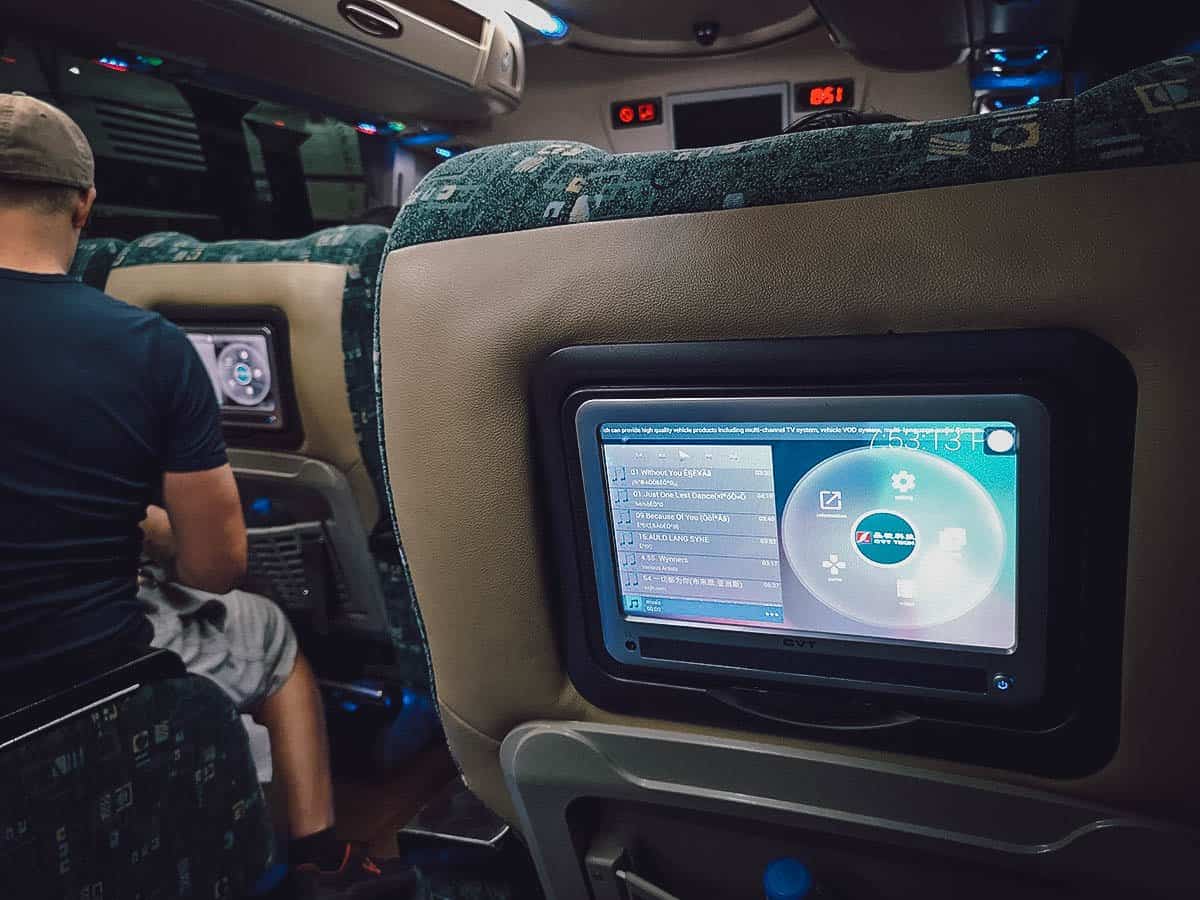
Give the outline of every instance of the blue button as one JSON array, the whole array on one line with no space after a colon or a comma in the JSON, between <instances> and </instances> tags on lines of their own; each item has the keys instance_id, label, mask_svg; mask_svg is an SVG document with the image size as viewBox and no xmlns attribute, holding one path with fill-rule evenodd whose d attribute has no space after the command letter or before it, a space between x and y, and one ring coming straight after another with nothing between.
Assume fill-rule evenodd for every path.
<instances>
[{"instance_id":1,"label":"blue button","mask_svg":"<svg viewBox=\"0 0 1200 900\"><path fill-rule=\"evenodd\" d=\"M992 683L994 689L1000 692L1006 692L1011 689L1013 681L1011 677L1004 674L997 674L993 676Z\"/></svg>"},{"instance_id":2,"label":"blue button","mask_svg":"<svg viewBox=\"0 0 1200 900\"><path fill-rule=\"evenodd\" d=\"M244 363L238 363L234 368L234 377L237 382L242 385L249 385L252 379L250 367Z\"/></svg>"},{"instance_id":3,"label":"blue button","mask_svg":"<svg viewBox=\"0 0 1200 900\"><path fill-rule=\"evenodd\" d=\"M813 886L813 877L808 867L798 859L785 857L774 860L768 864L764 871L763 886L767 900L798 900L810 896Z\"/></svg>"}]
</instances>

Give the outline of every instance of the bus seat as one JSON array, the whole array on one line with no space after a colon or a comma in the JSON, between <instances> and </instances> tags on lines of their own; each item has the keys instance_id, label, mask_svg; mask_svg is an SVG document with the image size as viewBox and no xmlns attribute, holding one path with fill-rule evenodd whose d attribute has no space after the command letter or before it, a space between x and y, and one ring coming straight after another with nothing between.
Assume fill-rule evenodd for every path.
<instances>
[{"instance_id":1,"label":"bus seat","mask_svg":"<svg viewBox=\"0 0 1200 900\"><path fill-rule=\"evenodd\" d=\"M89 238L80 241L69 271L69 276L99 290L104 290L108 276L117 256L126 245L125 241L112 238Z\"/></svg>"},{"instance_id":2,"label":"bus seat","mask_svg":"<svg viewBox=\"0 0 1200 900\"><path fill-rule=\"evenodd\" d=\"M0 876L6 896L28 898L170 896L245 897L271 865L274 852L273 827L239 716L227 696L207 678L185 675L178 656L155 650L143 658L30 705L0 715L0 762L6 774L0 793Z\"/></svg>"},{"instance_id":3,"label":"bus seat","mask_svg":"<svg viewBox=\"0 0 1200 900\"><path fill-rule=\"evenodd\" d=\"M320 460L336 468L348 481L359 515L357 526L374 581L382 595L381 627L387 630L409 681L426 685L428 668L420 628L416 625L405 563L388 527L383 530L384 540L372 539L385 505L375 411L373 334L375 286L387 229L377 226L340 226L296 240L202 242L180 233L156 233L134 240L118 257L106 288L116 298L142 306L168 305L219 323L224 310L258 306L277 307L287 316L293 383L304 442L285 456ZM270 468L274 463L264 454L250 454L247 465ZM355 570L353 560L341 559L342 572ZM232 437L227 441L235 454L243 448Z\"/></svg>"},{"instance_id":4,"label":"bus seat","mask_svg":"<svg viewBox=\"0 0 1200 900\"><path fill-rule=\"evenodd\" d=\"M441 164L414 190L390 232L379 290L380 397L394 525L403 538L428 638L445 731L470 787L495 810L517 822L499 762L500 743L516 726L536 720L574 720L693 732L852 755L866 752L789 736L614 714L583 699L567 677L556 632L558 598L548 582L527 393L532 368L557 348L579 344L1043 327L1078 327L1108 340L1127 356L1140 383L1123 663L1122 739L1113 759L1097 772L1068 782L884 753L875 756L935 770L951 769L1200 822L1200 773L1189 745L1170 736L1200 728L1200 704L1178 694L1180 665L1200 639L1200 610L1190 603L1194 573L1177 562L1192 526L1178 493L1200 448L1194 390L1197 374L1193 337L1200 325L1200 255L1172 250L1193 229L1192 212L1200 202L1200 62L1184 55L1143 67L1071 99L947 121L870 125L774 137L725 147L616 155L574 141L526 142L479 149Z\"/></svg>"}]
</instances>

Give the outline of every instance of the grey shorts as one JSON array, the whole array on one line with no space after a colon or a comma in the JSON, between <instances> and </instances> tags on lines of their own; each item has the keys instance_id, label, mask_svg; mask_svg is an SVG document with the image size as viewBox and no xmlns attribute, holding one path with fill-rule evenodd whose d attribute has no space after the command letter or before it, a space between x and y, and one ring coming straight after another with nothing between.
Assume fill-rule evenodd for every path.
<instances>
[{"instance_id":1,"label":"grey shorts","mask_svg":"<svg viewBox=\"0 0 1200 900\"><path fill-rule=\"evenodd\" d=\"M162 572L147 570L140 580L139 597L154 628L153 646L173 651L180 656L189 672L210 678L230 696L240 711L252 711L280 688L291 674L298 651L296 636L283 612L267 597L238 590L222 595L204 593L163 579Z\"/></svg>"}]
</instances>

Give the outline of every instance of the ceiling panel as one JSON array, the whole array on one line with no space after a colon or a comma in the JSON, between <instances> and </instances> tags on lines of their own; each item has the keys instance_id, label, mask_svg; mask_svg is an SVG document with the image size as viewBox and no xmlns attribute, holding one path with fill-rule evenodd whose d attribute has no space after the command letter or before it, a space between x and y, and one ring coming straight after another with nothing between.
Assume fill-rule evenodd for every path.
<instances>
[{"instance_id":1,"label":"ceiling panel","mask_svg":"<svg viewBox=\"0 0 1200 900\"><path fill-rule=\"evenodd\" d=\"M711 0L583 0L555 0L546 5L572 25L606 36L639 40L670 41L674 40L693 41L693 23L711 21L720 23L720 35L729 37L763 29L794 17L808 8L809 3L784 0L744 0L736 3Z\"/></svg>"}]
</instances>

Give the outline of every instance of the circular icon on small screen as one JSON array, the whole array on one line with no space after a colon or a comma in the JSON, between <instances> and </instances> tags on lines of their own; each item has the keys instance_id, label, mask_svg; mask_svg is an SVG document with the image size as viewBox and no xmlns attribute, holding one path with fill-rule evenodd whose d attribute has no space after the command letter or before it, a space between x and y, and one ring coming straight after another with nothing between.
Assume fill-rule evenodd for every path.
<instances>
[{"instance_id":1,"label":"circular icon on small screen","mask_svg":"<svg viewBox=\"0 0 1200 900\"><path fill-rule=\"evenodd\" d=\"M884 629L924 628L958 619L976 607L992 592L1001 574L1007 551L1005 527L996 502L976 478L944 456L910 448L866 447L845 451L820 461L797 482L785 504L781 521L781 545L789 567L810 597L832 610L858 622ZM788 611L791 621L804 621L803 600L788 600L798 605Z\"/></svg>"},{"instance_id":2,"label":"circular icon on small screen","mask_svg":"<svg viewBox=\"0 0 1200 900\"><path fill-rule=\"evenodd\" d=\"M231 401L241 406L254 406L264 401L269 395L271 384L269 367L264 354L250 343L236 342L225 345L218 357L218 370L223 394Z\"/></svg>"},{"instance_id":3,"label":"circular icon on small screen","mask_svg":"<svg viewBox=\"0 0 1200 900\"><path fill-rule=\"evenodd\" d=\"M995 429L988 432L986 436L986 445L988 450L995 454L1006 454L1011 452L1015 447L1015 437L1012 431L1005 429Z\"/></svg>"},{"instance_id":4,"label":"circular icon on small screen","mask_svg":"<svg viewBox=\"0 0 1200 900\"><path fill-rule=\"evenodd\" d=\"M872 564L882 566L894 566L904 562L913 554L917 545L917 536L914 526L901 516L887 511L876 511L864 515L854 526L854 545L859 554Z\"/></svg>"}]
</instances>

